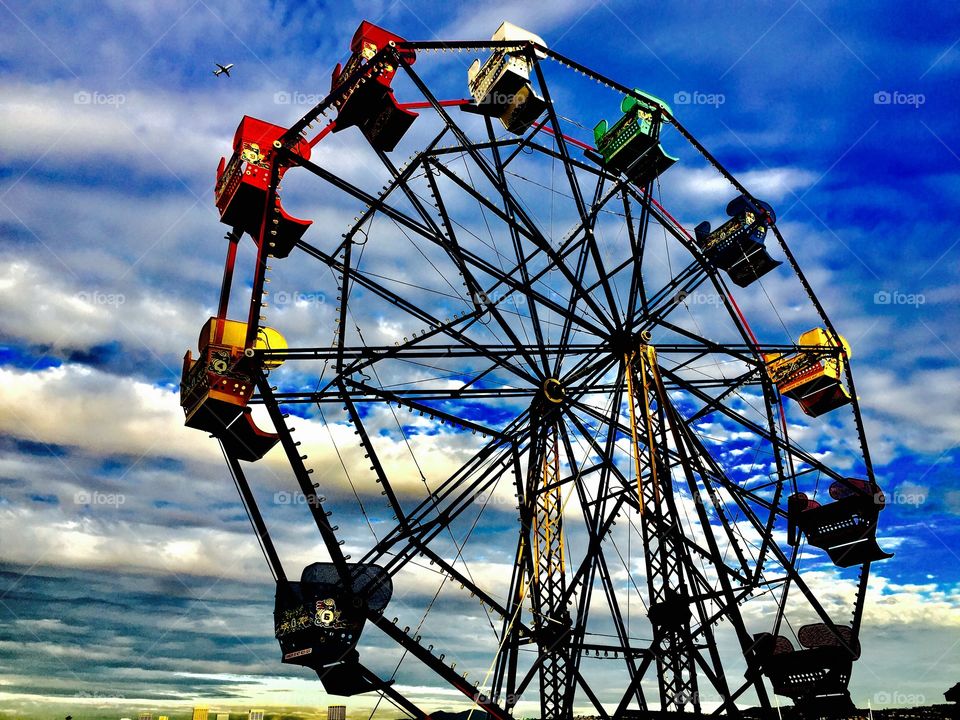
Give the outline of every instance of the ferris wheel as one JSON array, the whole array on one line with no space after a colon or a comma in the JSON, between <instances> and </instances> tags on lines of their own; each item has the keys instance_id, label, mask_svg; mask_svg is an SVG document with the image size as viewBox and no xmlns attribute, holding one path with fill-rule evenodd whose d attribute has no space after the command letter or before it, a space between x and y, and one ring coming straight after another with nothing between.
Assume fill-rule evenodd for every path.
<instances>
[{"instance_id":1,"label":"ferris wheel","mask_svg":"<svg viewBox=\"0 0 960 720\"><path fill-rule=\"evenodd\" d=\"M852 349L832 324L776 225L775 209L738 182L679 121L664 100L614 81L550 49L540 37L505 22L487 42L411 42L364 21L326 98L288 128L245 116L218 174L215 201L230 231L219 307L184 360L181 399L188 424L218 438L277 584L275 626L283 663L311 668L331 695L376 693L414 718L430 715L402 690L415 678L458 690L468 702L499 719L535 707L543 718L570 718L576 712L616 718L653 710L732 715L749 706L772 707L782 696L811 718L850 711L849 678L856 658L871 563L888 557L875 538L884 500L872 468L849 361ZM320 537L323 555L293 576L283 566L249 477L266 454L281 458L289 487L299 489ZM280 204L281 179L354 218L342 229L298 219ZM279 327L293 303L281 304L275 329L264 316L307 277L330 303L301 303L296 329ZM677 182L685 165L726 181L730 193L720 204ZM788 326L767 291L775 286L817 319L814 328ZM234 272L244 233L254 240L253 276L235 293ZM326 424L325 439L302 442L289 424L291 415ZM393 672L378 671L374 641L398 650ZM230 299L252 287L245 319L229 319ZM690 224L710 214L691 231L666 208L675 193ZM597 98L597 82L609 107L575 103L588 84ZM460 622L434 623L439 607L451 608ZM351 517L350 527L336 527L330 511ZM823 598L826 581L849 590Z\"/></svg>"}]
</instances>

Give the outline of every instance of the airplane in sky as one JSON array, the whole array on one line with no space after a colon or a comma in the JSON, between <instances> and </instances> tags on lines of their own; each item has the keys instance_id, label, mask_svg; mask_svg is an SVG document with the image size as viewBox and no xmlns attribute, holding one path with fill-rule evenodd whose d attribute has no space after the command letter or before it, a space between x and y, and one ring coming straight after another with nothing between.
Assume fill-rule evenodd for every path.
<instances>
[{"instance_id":1,"label":"airplane in sky","mask_svg":"<svg viewBox=\"0 0 960 720\"><path fill-rule=\"evenodd\" d=\"M230 64L224 65L218 63L214 63L218 68L212 71L214 75L219 76L222 74L226 74L227 77L230 77L230 71L234 66L234 64Z\"/></svg>"}]
</instances>

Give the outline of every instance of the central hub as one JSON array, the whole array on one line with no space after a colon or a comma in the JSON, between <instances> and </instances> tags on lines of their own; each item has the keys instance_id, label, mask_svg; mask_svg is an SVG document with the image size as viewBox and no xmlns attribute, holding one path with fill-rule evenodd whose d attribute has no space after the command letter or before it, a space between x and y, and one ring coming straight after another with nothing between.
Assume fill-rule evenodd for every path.
<instances>
[{"instance_id":1,"label":"central hub","mask_svg":"<svg viewBox=\"0 0 960 720\"><path fill-rule=\"evenodd\" d=\"M544 380L534 395L531 406L531 418L537 422L547 424L557 421L568 399L566 389L563 384L558 378L549 377Z\"/></svg>"},{"instance_id":2,"label":"central hub","mask_svg":"<svg viewBox=\"0 0 960 720\"><path fill-rule=\"evenodd\" d=\"M644 345L648 344L652 336L649 330L645 329L635 333L624 331L611 336L609 342L610 349L616 354L621 356L631 354Z\"/></svg>"},{"instance_id":3,"label":"central hub","mask_svg":"<svg viewBox=\"0 0 960 720\"><path fill-rule=\"evenodd\" d=\"M546 400L552 403L559 404L563 402L565 398L565 391L559 379L550 377L546 379L543 384L542 389L543 394Z\"/></svg>"}]
</instances>

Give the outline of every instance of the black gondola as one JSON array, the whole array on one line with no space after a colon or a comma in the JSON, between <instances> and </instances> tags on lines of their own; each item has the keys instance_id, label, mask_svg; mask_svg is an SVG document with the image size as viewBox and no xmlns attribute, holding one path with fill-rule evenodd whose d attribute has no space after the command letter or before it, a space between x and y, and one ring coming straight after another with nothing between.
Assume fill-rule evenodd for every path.
<instances>
[{"instance_id":1,"label":"black gondola","mask_svg":"<svg viewBox=\"0 0 960 720\"><path fill-rule=\"evenodd\" d=\"M796 493L788 498L788 539L793 545L799 541L799 532L802 531L811 545L825 550L833 562L841 568L891 558L892 554L884 552L876 541L877 518L885 503L884 495L875 484L862 480L851 478L846 483L836 481L831 485L830 494L834 501L823 505L809 498L803 493Z\"/></svg>"},{"instance_id":2,"label":"black gondola","mask_svg":"<svg viewBox=\"0 0 960 720\"><path fill-rule=\"evenodd\" d=\"M709 221L704 221L695 228L696 241L702 253L713 266L727 271L732 281L740 287L746 287L781 264L770 256L765 247L764 240L768 228L776 219L773 209L768 203L758 200L756 205L745 196L740 196L729 202L726 211L732 218L712 232Z\"/></svg>"},{"instance_id":3,"label":"black gondola","mask_svg":"<svg viewBox=\"0 0 960 720\"><path fill-rule=\"evenodd\" d=\"M328 693L349 696L377 689L384 685L360 663L356 648L368 614L382 612L392 596L392 580L385 570L375 565L352 564L347 566L350 573L349 587L341 578L334 563L315 563L304 568L299 582L278 582L274 614L275 634L282 649L282 662L304 666L314 669Z\"/></svg>"}]
</instances>

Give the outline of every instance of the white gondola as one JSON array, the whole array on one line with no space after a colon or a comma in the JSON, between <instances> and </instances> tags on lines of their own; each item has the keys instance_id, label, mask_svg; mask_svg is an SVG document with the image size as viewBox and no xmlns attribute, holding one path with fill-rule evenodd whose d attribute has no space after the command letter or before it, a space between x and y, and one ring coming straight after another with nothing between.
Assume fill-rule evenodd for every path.
<instances>
[{"instance_id":1,"label":"white gondola","mask_svg":"<svg viewBox=\"0 0 960 720\"><path fill-rule=\"evenodd\" d=\"M518 42L516 47L496 48L491 56L483 64L477 58L468 70L468 87L476 103L475 110L482 114L499 118L505 128L513 134L523 134L543 112L547 103L533 88L530 79L535 63L547 55L536 49L531 52L527 49L531 42L546 48L544 40L540 37L508 22L503 22L491 38L495 42Z\"/></svg>"}]
</instances>

